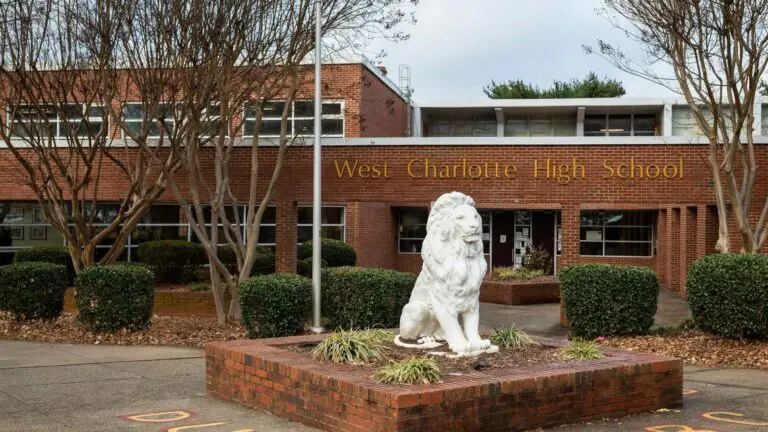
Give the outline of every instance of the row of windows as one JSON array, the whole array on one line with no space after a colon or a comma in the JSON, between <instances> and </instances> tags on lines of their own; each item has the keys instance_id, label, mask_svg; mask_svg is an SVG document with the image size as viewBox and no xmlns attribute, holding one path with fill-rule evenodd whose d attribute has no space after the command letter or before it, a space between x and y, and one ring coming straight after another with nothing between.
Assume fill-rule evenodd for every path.
<instances>
[{"instance_id":1,"label":"row of windows","mask_svg":"<svg viewBox=\"0 0 768 432\"><path fill-rule=\"evenodd\" d=\"M646 113L648 114L587 114L584 119L584 136L660 136L661 132L660 114ZM504 137L518 137L577 136L577 116L572 115L550 115L506 116L504 123ZM426 136L433 137L497 137L497 122L495 117L486 115L430 118L426 126ZM686 107L676 107L672 110L671 123L672 136L698 136L703 135L690 109ZM768 105L763 105L760 134L768 137ZM704 115L711 122L712 116L704 109Z\"/></svg>"},{"instance_id":2,"label":"row of windows","mask_svg":"<svg viewBox=\"0 0 768 432\"><path fill-rule=\"evenodd\" d=\"M582 211L580 226L580 255L589 256L615 256L644 257L653 256L654 248L655 212L647 211L625 211L621 212L603 211ZM426 233L428 209L399 209L398 252L402 254L420 253ZM531 213L527 211L516 211L516 223L515 242L524 242L518 254L522 254L525 245L529 244L532 225ZM484 252L491 253L490 234L491 230L490 211L479 210L483 223ZM557 215L555 228L557 233L554 248L559 256L561 250L561 229L560 214Z\"/></svg>"},{"instance_id":3,"label":"row of windows","mask_svg":"<svg viewBox=\"0 0 768 432\"><path fill-rule=\"evenodd\" d=\"M587 256L654 256L656 213L649 211L582 211L580 226L580 254ZM0 203L0 250L34 246L63 244L62 236L47 223L39 206L32 203ZM188 223L184 221L178 205L154 205L131 234L126 249L126 259L131 260L138 245L147 241L181 239L191 241L197 241ZM402 254L420 254L426 231L428 209L399 209L398 221L398 251ZM345 208L341 206L323 206L321 223L322 237L345 241ZM268 207L262 218L258 244L274 247L276 242L276 216L275 207ZM301 243L312 238L312 206L299 206L297 218L297 241ZM119 206L112 204L99 204L93 208L95 225L105 225L114 220ZM227 206L226 213L227 219L240 230L240 235L247 241L244 225L247 218L247 207L241 205L236 209ZM490 211L479 210L482 219L484 250L487 255L491 253L490 233L492 228ZM517 214L516 224L531 229L531 212L522 211ZM203 208L203 216L209 230L211 219L210 208ZM225 226L219 222L219 237L224 245ZM104 240L100 247L104 252L115 238ZM556 249L560 253L560 237L558 233ZM527 238L523 228L520 235Z\"/></svg>"},{"instance_id":4,"label":"row of windows","mask_svg":"<svg viewBox=\"0 0 768 432\"><path fill-rule=\"evenodd\" d=\"M33 137L48 136L54 138L65 138L69 136L97 136L107 116L103 106L69 104L68 105L44 107L30 106L20 106L15 112L12 128L13 134L17 137ZM290 107L287 122L287 136L311 136L314 132L314 101L296 101ZM321 111L321 129L324 137L344 137L344 117L343 102L323 101ZM158 138L172 134L175 126L176 115L172 112L173 105L160 103L154 113L148 113L146 117L152 119L148 129L148 138ZM259 133L261 137L280 137L281 119L286 102L276 101L266 104L262 110L262 122ZM125 103L122 108L123 120L127 129L136 136L141 133L145 116L145 105L140 103ZM200 130L203 137L217 135L220 128L221 107L215 103L201 112L202 123ZM254 136L258 111L249 107L243 110L242 132L244 137L249 138Z\"/></svg>"},{"instance_id":5,"label":"row of windows","mask_svg":"<svg viewBox=\"0 0 768 432\"><path fill-rule=\"evenodd\" d=\"M0 203L0 251L36 246L56 246L64 244L64 240L60 233L47 223L39 206L35 203ZM124 260L136 261L135 249L142 243L154 240L185 240L194 242L198 241L187 222L183 219L183 213L178 205L160 205L153 206L130 235L126 246ZM323 206L321 228L323 237L345 241L345 207ZM276 214L275 207L269 206L263 215L259 232L258 245L274 247L276 243ZM298 210L297 239L300 243L311 239L312 206L300 206ZM115 204L98 204L93 209L94 225L103 226L115 220L119 206ZM230 223L238 227L241 235L247 243L247 232L244 228L247 217L247 206L239 206L235 209L231 205L224 211ZM97 257L106 252L116 237L116 233L97 246ZM203 208L203 217L208 229L212 228L210 208ZM218 236L220 245L226 245L224 234L226 227L219 221Z\"/></svg>"}]
</instances>

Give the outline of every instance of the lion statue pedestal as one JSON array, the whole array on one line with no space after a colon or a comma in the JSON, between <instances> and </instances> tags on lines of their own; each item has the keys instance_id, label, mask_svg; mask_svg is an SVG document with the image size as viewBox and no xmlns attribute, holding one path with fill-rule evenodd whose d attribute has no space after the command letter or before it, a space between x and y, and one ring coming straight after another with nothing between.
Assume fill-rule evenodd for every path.
<instances>
[{"instance_id":1,"label":"lion statue pedestal","mask_svg":"<svg viewBox=\"0 0 768 432\"><path fill-rule=\"evenodd\" d=\"M423 268L417 279L408 304L403 309L400 320L400 333L395 339L396 345L411 348L434 349L442 345L441 341L446 341L453 354L433 352L429 354L444 354L452 356L469 356L498 351L498 347L479 335L479 290L488 267L483 253L482 220L475 207L474 199L462 193L452 192L441 195L433 204L427 222L427 232L422 248Z\"/></svg>"}]
</instances>

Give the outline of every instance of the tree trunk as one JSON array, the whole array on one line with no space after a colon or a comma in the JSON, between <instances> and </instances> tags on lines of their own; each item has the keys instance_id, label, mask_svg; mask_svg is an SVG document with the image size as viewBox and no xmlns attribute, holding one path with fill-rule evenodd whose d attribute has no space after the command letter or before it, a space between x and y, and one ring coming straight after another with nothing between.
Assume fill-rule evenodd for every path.
<instances>
[{"instance_id":1,"label":"tree trunk","mask_svg":"<svg viewBox=\"0 0 768 432\"><path fill-rule=\"evenodd\" d=\"M237 278L233 277L229 284L229 290L231 297L228 314L228 319L232 322L240 323L242 319L242 315L239 300L239 283Z\"/></svg>"},{"instance_id":2,"label":"tree trunk","mask_svg":"<svg viewBox=\"0 0 768 432\"><path fill-rule=\"evenodd\" d=\"M221 277L218 271L211 264L210 271L211 285L214 298L218 326L223 326L226 324L227 316L225 312L223 304L224 300L224 285Z\"/></svg>"}]
</instances>

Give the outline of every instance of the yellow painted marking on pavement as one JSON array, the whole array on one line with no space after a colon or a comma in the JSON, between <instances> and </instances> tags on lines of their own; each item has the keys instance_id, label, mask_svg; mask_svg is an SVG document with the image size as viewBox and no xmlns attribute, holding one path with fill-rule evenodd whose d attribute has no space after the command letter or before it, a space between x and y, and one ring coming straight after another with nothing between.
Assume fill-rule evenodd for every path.
<instances>
[{"instance_id":1,"label":"yellow painted marking on pavement","mask_svg":"<svg viewBox=\"0 0 768 432\"><path fill-rule=\"evenodd\" d=\"M147 423L161 423L179 421L191 417L191 413L184 411L168 411L166 412L160 412L126 416L123 418L133 421ZM166 417L172 415L175 417Z\"/></svg>"},{"instance_id":2,"label":"yellow painted marking on pavement","mask_svg":"<svg viewBox=\"0 0 768 432\"><path fill-rule=\"evenodd\" d=\"M686 425L660 425L654 426L646 427L645 431L652 432L716 432L718 431L695 429Z\"/></svg>"},{"instance_id":3,"label":"yellow painted marking on pavement","mask_svg":"<svg viewBox=\"0 0 768 432\"><path fill-rule=\"evenodd\" d=\"M709 419L724 422L734 423L739 424L753 426L768 426L768 421L758 420L744 420L729 418L724 418L721 416L744 417L745 415L740 413L726 412L710 412L702 414L702 416Z\"/></svg>"},{"instance_id":4,"label":"yellow painted marking on pavement","mask_svg":"<svg viewBox=\"0 0 768 432\"><path fill-rule=\"evenodd\" d=\"M682 394L685 395L689 395L694 394L699 392L697 390L689 389L683 389Z\"/></svg>"},{"instance_id":5,"label":"yellow painted marking on pavement","mask_svg":"<svg viewBox=\"0 0 768 432\"><path fill-rule=\"evenodd\" d=\"M168 429L167 432L178 432L186 430L197 429L208 427L221 426L225 424L224 422L215 422L217 423L198 424L196 425L182 426Z\"/></svg>"}]
</instances>

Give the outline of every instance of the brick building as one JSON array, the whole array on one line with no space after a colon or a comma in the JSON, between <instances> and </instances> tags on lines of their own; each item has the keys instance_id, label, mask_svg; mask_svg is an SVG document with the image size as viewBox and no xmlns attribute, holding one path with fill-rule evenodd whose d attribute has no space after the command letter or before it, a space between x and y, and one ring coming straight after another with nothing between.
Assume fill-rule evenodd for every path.
<instances>
[{"instance_id":1,"label":"brick building","mask_svg":"<svg viewBox=\"0 0 768 432\"><path fill-rule=\"evenodd\" d=\"M717 218L712 181L706 164L707 148L686 105L677 100L625 98L546 100L488 100L416 105L375 66L365 63L324 66L323 234L350 243L357 250L359 265L388 267L417 273L421 265L420 250L431 200L454 189L473 196L483 219L485 253L491 266L519 265L527 245L545 246L553 256L553 272L570 264L593 262L640 265L653 267L666 287L684 294L685 275L692 261L713 251L717 233ZM263 221L259 242L276 249L278 272L296 269L296 246L311 237L312 162L311 135L290 148L274 201ZM9 151L0 149L0 204L5 210L0 226L10 231L10 241L0 244L0 256L24 247L61 243L61 237L44 222L29 189L20 184L17 168ZM124 258L135 261L135 247L145 240L172 238L194 239L169 191L132 235ZM236 195L246 198L249 160L248 135L244 133L231 170ZM757 105L756 137L759 165L768 165L768 98ZM290 125L298 135L312 119L310 82L294 104ZM105 210L120 197L121 180L109 177L99 194ZM753 202L760 206L766 197L766 177L760 173ZM265 147L260 153L262 167L274 162L275 148Z\"/></svg>"}]
</instances>

